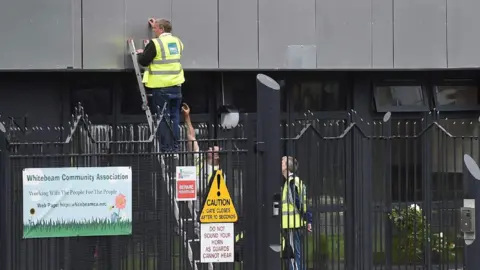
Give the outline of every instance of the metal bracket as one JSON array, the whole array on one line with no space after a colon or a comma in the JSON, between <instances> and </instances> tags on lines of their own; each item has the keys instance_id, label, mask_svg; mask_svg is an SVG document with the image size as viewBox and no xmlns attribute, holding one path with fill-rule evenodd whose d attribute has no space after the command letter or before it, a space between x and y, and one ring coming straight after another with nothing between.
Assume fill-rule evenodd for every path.
<instances>
[{"instance_id":1,"label":"metal bracket","mask_svg":"<svg viewBox=\"0 0 480 270\"><path fill-rule=\"evenodd\" d=\"M254 146L254 152L257 153L261 153L265 151L265 143L263 142L256 142Z\"/></svg>"},{"instance_id":2,"label":"metal bracket","mask_svg":"<svg viewBox=\"0 0 480 270\"><path fill-rule=\"evenodd\" d=\"M464 238L466 245L470 245L474 242L476 237L475 228L475 199L465 199L464 201L464 205L465 206L460 209L460 229L464 236Z\"/></svg>"}]
</instances>

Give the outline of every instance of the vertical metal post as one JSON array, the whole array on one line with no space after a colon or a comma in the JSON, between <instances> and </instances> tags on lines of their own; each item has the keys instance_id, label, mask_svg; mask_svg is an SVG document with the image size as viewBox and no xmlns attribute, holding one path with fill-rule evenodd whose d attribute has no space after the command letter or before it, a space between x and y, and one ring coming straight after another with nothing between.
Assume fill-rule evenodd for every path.
<instances>
[{"instance_id":1,"label":"vertical metal post","mask_svg":"<svg viewBox=\"0 0 480 270\"><path fill-rule=\"evenodd\" d=\"M245 216L245 232L243 252L243 256L244 260L243 269L256 269L257 254L256 252L257 248L258 230L257 223L258 225L258 211L257 192L258 194L257 183L258 175L256 153L254 153L255 144L256 142L254 137L255 133L255 129L252 117L248 113L244 115L245 132L247 139L248 150L247 157L247 180L243 182L242 194L244 203L244 209L249 209L240 214ZM238 230L234 233L238 234Z\"/></svg>"},{"instance_id":2,"label":"vertical metal post","mask_svg":"<svg viewBox=\"0 0 480 270\"><path fill-rule=\"evenodd\" d=\"M260 190L261 203L260 215L257 226L261 226L261 236L259 246L259 260L256 269L273 270L281 269L281 264L279 252L281 250L280 233L281 215L273 215L274 194L280 194L281 188L281 145L280 141L281 137L280 122L280 87L278 83L271 78L263 74L257 74L257 140L257 149L260 154L260 160L261 174L258 180L258 186Z\"/></svg>"},{"instance_id":3,"label":"vertical metal post","mask_svg":"<svg viewBox=\"0 0 480 270\"><path fill-rule=\"evenodd\" d=\"M475 199L475 215L476 219L475 226L475 231L477 235L480 230L480 222L478 222L478 217L480 217L480 204L479 206L480 198L480 181L476 180L475 178L469 171L463 163L463 179L465 194L465 199ZM464 256L466 269L477 269L480 265L480 257L478 256L480 253L480 239L475 239L471 245L465 245L465 254Z\"/></svg>"},{"instance_id":4,"label":"vertical metal post","mask_svg":"<svg viewBox=\"0 0 480 270\"><path fill-rule=\"evenodd\" d=\"M13 201L11 195L13 190L11 187L12 182L9 177L10 167L7 146L7 140L5 134L5 127L0 122L1 127L0 134L0 179L1 187L2 207L0 211L0 223L1 221L0 230L1 228L0 237L0 244L5 247L0 258L0 268L5 269L13 269L11 257L13 246L11 242L12 236L12 231L10 226L11 222L12 212L11 204Z\"/></svg>"}]
</instances>

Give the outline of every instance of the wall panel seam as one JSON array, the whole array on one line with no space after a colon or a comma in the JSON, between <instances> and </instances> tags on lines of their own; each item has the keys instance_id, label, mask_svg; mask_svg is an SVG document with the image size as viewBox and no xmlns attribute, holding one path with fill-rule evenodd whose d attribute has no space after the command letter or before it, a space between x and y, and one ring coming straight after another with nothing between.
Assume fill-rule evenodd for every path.
<instances>
[{"instance_id":1,"label":"wall panel seam","mask_svg":"<svg viewBox=\"0 0 480 270\"><path fill-rule=\"evenodd\" d=\"M449 61L448 38L448 0L445 0L445 36L446 34L445 39L446 45L445 49L446 57L446 68L450 67L449 66Z\"/></svg>"}]
</instances>

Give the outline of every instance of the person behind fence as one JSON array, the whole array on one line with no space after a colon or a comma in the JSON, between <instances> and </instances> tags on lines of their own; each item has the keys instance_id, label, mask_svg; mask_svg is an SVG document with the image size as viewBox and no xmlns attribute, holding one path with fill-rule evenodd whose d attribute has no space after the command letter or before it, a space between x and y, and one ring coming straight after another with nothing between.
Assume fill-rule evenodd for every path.
<instances>
[{"instance_id":1,"label":"person behind fence","mask_svg":"<svg viewBox=\"0 0 480 270\"><path fill-rule=\"evenodd\" d=\"M166 118L160 124L158 131L160 139L160 150L164 152L167 151L177 151L179 146L178 140L180 132L179 127L180 109L182 97L181 86L185 81L183 69L180 62L184 48L182 41L177 37L172 35L172 25L170 21L165 19L155 19L151 18L149 23L155 36L146 46L144 51L141 49L137 50L138 61L140 65L148 67L144 74L143 82L145 83L145 87L152 90L152 100L154 110L161 110L166 103ZM153 111L160 114L160 111Z\"/></svg>"},{"instance_id":2,"label":"person behind fence","mask_svg":"<svg viewBox=\"0 0 480 270\"><path fill-rule=\"evenodd\" d=\"M313 215L307 208L307 199L306 195L307 191L306 187L300 179L295 174L298 168L298 163L296 159L290 156L283 156L281 163L282 175L285 180L282 189L281 203L282 219L281 218L282 226L281 236L282 244L282 258L287 259L288 261L289 270L306 270L306 258L304 258L302 249L304 238L304 230L306 226L307 232L312 232ZM236 245L235 252L235 257L241 257L243 247L242 242L244 238L244 232L236 233L235 240Z\"/></svg>"},{"instance_id":3,"label":"person behind fence","mask_svg":"<svg viewBox=\"0 0 480 270\"><path fill-rule=\"evenodd\" d=\"M306 195L307 191L306 187L302 180L295 174L298 168L298 163L296 159L290 156L284 156L281 163L282 173L285 180L282 190L281 205L282 221L282 257L288 260L289 270L306 270L306 259L302 248L304 240L304 233L305 225L308 232L312 232L312 224L313 218L311 212L307 210L307 199Z\"/></svg>"},{"instance_id":4,"label":"person behind fence","mask_svg":"<svg viewBox=\"0 0 480 270\"><path fill-rule=\"evenodd\" d=\"M208 192L207 188L211 177L214 171L220 169L220 157L218 152L222 149L218 146L214 145L213 147L209 147L206 153L206 160L205 158L205 154L201 153L199 147L198 142L196 139L195 131L192 124L190 116L190 110L189 106L185 103L182 104L182 110L187 128L187 150L194 153L194 165L196 166L198 183L197 184L197 192L198 196L203 196ZM195 207L197 212L200 211L198 202ZM226 181L225 174L224 175L225 182Z\"/></svg>"}]
</instances>

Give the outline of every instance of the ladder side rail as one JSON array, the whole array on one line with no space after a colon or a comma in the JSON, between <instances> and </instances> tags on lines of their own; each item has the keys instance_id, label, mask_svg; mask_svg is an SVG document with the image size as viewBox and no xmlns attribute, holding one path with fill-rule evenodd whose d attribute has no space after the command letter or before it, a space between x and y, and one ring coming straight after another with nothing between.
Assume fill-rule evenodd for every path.
<instances>
[{"instance_id":1,"label":"ladder side rail","mask_svg":"<svg viewBox=\"0 0 480 270\"><path fill-rule=\"evenodd\" d=\"M131 57L137 80L137 82L141 96L142 102L143 102L142 107L142 108L145 112L145 113L149 127L151 132L153 132L153 119L152 114L148 106L147 94L146 93L144 85L142 81L142 76L136 53L135 45L133 40L128 40L128 45L129 53Z\"/></svg>"}]
</instances>

